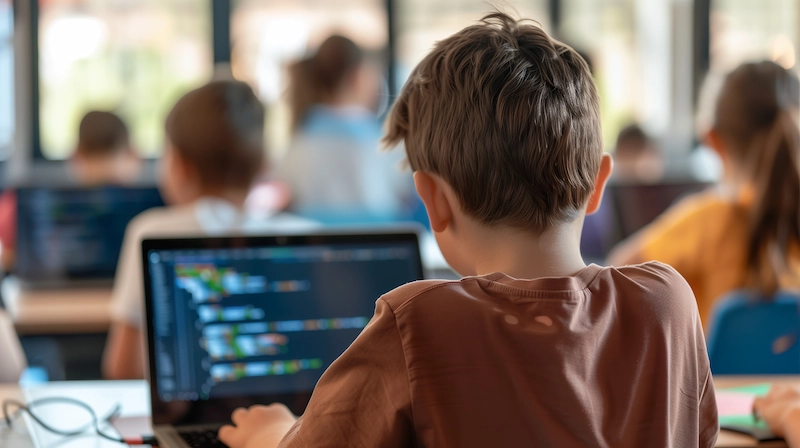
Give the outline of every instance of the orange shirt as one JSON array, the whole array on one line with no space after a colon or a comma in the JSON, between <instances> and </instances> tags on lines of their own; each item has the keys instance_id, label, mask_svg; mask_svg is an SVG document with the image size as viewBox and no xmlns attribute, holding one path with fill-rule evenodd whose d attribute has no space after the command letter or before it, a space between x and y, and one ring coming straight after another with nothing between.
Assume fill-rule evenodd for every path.
<instances>
[{"instance_id":1,"label":"orange shirt","mask_svg":"<svg viewBox=\"0 0 800 448\"><path fill-rule=\"evenodd\" d=\"M571 447L576 446L621 447L667 446L682 447L713 447L718 432L717 411L703 334L691 289L674 270L658 262L616 269L591 265L572 277L518 280L499 273L452 282L428 281L406 285L378 299L375 317L353 344L322 376L305 413L283 440L280 447Z\"/></svg>"},{"instance_id":2,"label":"orange shirt","mask_svg":"<svg viewBox=\"0 0 800 448\"><path fill-rule=\"evenodd\" d=\"M750 195L746 193L736 196L726 197L716 190L708 190L688 197L673 207L641 232L641 254L645 260L656 260L671 265L687 280L695 294L702 321L707 324L712 309L717 300L733 290L746 287L748 278L747 261L747 210L752 200ZM793 251L794 271L800 273L800 251ZM783 279L782 287L796 287L791 279Z\"/></svg>"}]
</instances>

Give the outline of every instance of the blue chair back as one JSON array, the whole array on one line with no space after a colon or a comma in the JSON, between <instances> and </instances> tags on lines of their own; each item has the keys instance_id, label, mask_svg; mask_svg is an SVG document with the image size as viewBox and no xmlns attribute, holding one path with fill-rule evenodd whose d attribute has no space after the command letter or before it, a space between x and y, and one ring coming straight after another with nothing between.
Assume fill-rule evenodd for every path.
<instances>
[{"instance_id":1,"label":"blue chair back","mask_svg":"<svg viewBox=\"0 0 800 448\"><path fill-rule=\"evenodd\" d=\"M771 299L762 298L750 291L737 291L723 298L714 309L707 330L707 342L712 371L715 375L726 374L800 374L800 345L797 340L800 335L800 297L797 293L779 292Z\"/></svg>"}]
</instances>

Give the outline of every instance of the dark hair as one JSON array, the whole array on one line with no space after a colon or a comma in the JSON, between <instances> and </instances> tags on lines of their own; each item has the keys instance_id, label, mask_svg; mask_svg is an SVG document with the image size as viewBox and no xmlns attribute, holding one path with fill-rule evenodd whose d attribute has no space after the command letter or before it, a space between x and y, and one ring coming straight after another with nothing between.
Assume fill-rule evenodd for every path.
<instances>
[{"instance_id":1,"label":"dark hair","mask_svg":"<svg viewBox=\"0 0 800 448\"><path fill-rule=\"evenodd\" d=\"M265 161L264 134L265 109L248 84L236 81L215 81L187 94L179 100L167 118L166 133L177 153L197 170L202 184L207 188L249 188L262 168Z\"/></svg>"},{"instance_id":2,"label":"dark hair","mask_svg":"<svg viewBox=\"0 0 800 448\"><path fill-rule=\"evenodd\" d=\"M638 124L630 124L622 129L619 133L617 138L616 147L618 149L622 147L627 149L632 148L635 150L641 150L650 144L650 138Z\"/></svg>"},{"instance_id":3,"label":"dark hair","mask_svg":"<svg viewBox=\"0 0 800 448\"><path fill-rule=\"evenodd\" d=\"M748 208L749 226L747 265L753 283L765 293L772 294L778 289L781 276L789 273L788 262L789 248L800 243L800 131L797 114L800 103L800 82L795 74L772 62L745 63L728 75L725 81L717 104L714 129L723 141L730 155L737 165L749 169L755 188L755 197L752 206Z\"/></svg>"},{"instance_id":4,"label":"dark hair","mask_svg":"<svg viewBox=\"0 0 800 448\"><path fill-rule=\"evenodd\" d=\"M292 65L289 69L291 77L288 92L288 98L292 112L292 129L298 130L312 105L329 102L350 76L362 63L364 59L364 51L348 38L338 35L333 35L325 40L319 48L314 56L300 61Z\"/></svg>"},{"instance_id":5,"label":"dark hair","mask_svg":"<svg viewBox=\"0 0 800 448\"><path fill-rule=\"evenodd\" d=\"M602 138L597 90L587 65L574 49L552 39L537 25L496 12L437 44L413 71L388 118L388 131L385 142L391 146L404 140L410 166L414 169L439 175L453 188L465 213L484 224L504 224L540 233L555 223L571 221L578 217L592 192L602 156Z\"/></svg>"},{"instance_id":6,"label":"dark hair","mask_svg":"<svg viewBox=\"0 0 800 448\"><path fill-rule=\"evenodd\" d=\"M84 116L79 126L77 151L83 154L93 156L99 156L108 155L121 150L127 149L129 145L129 132L127 127L120 117L111 112L97 111L91 111Z\"/></svg>"}]
</instances>

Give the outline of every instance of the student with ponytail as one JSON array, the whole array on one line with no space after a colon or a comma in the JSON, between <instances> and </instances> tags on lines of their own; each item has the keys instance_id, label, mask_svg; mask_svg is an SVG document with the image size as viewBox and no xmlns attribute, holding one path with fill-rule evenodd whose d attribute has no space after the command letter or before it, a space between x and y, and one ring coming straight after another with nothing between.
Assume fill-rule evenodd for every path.
<instances>
[{"instance_id":1,"label":"student with ponytail","mask_svg":"<svg viewBox=\"0 0 800 448\"><path fill-rule=\"evenodd\" d=\"M623 243L611 254L610 261L614 265L656 260L670 264L685 277L694 290L704 326L715 301L734 289L751 288L768 297L780 288L796 288L800 283L800 141L797 112L800 107L800 82L795 74L772 62L746 63L727 75L718 99L713 127L706 137L709 144L720 155L725 168L724 180L718 188L687 198L629 241Z\"/></svg>"},{"instance_id":2,"label":"student with ponytail","mask_svg":"<svg viewBox=\"0 0 800 448\"><path fill-rule=\"evenodd\" d=\"M292 193L291 209L296 213L326 224L343 224L393 221L400 218L413 193L413 186L410 174L402 172L399 168L401 157L380 152L382 131L378 115L385 96L380 96L380 77L376 69L367 60L366 53L347 37L335 35L325 40L313 56L295 63L290 68L290 83L287 94L291 110L292 142L284 158L278 165L279 176L289 185Z\"/></svg>"}]
</instances>

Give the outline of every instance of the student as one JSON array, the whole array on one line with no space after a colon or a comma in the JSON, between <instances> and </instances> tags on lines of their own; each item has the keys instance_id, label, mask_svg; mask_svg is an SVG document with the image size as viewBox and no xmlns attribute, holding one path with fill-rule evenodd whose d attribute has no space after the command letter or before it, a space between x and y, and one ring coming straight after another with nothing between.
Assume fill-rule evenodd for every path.
<instances>
[{"instance_id":1,"label":"student","mask_svg":"<svg viewBox=\"0 0 800 448\"><path fill-rule=\"evenodd\" d=\"M797 123L797 114L800 101L800 84L795 74L772 62L746 63L728 75L720 92L713 126L707 136L708 145L718 153L724 164L725 176L719 188L689 197L669 210L659 219L616 249L610 256L610 262L615 265L657 260L671 265L686 278L695 293L703 322L707 325L711 309L716 301L732 290L742 288L755 288L768 297L778 288L798 287L797 275L800 271L800 175L798 161L800 157L800 130Z\"/></svg>"},{"instance_id":2,"label":"student","mask_svg":"<svg viewBox=\"0 0 800 448\"><path fill-rule=\"evenodd\" d=\"M378 299L373 320L345 353L322 375L304 415L298 420L279 404L237 410L218 436L231 448L367 446L371 447L486 447L495 446L712 447L718 432L716 405L702 330L690 288L674 270L658 262L616 269L583 264L579 244L583 215L597 210L613 162L603 153L597 91L584 60L570 48L553 40L533 22L519 22L502 13L496 13L440 42L413 71L389 118L387 143L404 141L418 192L425 203L436 238L449 264L466 277L460 281L423 281L402 286Z\"/></svg>"},{"instance_id":3,"label":"student","mask_svg":"<svg viewBox=\"0 0 800 448\"><path fill-rule=\"evenodd\" d=\"M130 142L128 128L121 118L111 112L99 111L91 111L84 116L79 125L78 142L72 157L68 163L71 178L80 185L88 187L110 185L128 185L137 179L140 173L141 161L134 151ZM15 191L9 191L0 196L0 242L2 249L1 263L5 272L12 270L15 258L17 222L17 200Z\"/></svg>"},{"instance_id":4,"label":"student","mask_svg":"<svg viewBox=\"0 0 800 448\"><path fill-rule=\"evenodd\" d=\"M665 167L661 155L652 140L638 124L631 124L622 129L618 135L614 155L615 166L614 175L615 180L623 182L646 183L655 183L663 177Z\"/></svg>"},{"instance_id":5,"label":"student","mask_svg":"<svg viewBox=\"0 0 800 448\"><path fill-rule=\"evenodd\" d=\"M303 216L328 224L373 223L389 222L410 216L413 183L410 176L400 170L400 157L388 157L380 152L381 126L376 112L380 97L380 78L375 68L366 61L365 52L349 39L342 36L332 36L325 40L314 55L293 65L290 70L292 76L288 91L288 98L292 113L292 142L277 169L280 178L290 186L292 200L290 210Z\"/></svg>"},{"instance_id":6,"label":"student","mask_svg":"<svg viewBox=\"0 0 800 448\"><path fill-rule=\"evenodd\" d=\"M246 233L307 230L316 226L305 220L287 215L276 215L264 220L244 213L244 204L254 180L263 167L265 151L263 141L264 108L247 84L231 81L219 81L190 92L177 103L168 117L166 125L167 143L162 161L161 188L165 200L170 206L144 212L128 224L117 270L112 299L112 326L104 357L104 374L108 379L143 378L143 286L140 243L143 238L155 236L193 236L207 234Z\"/></svg>"}]
</instances>

